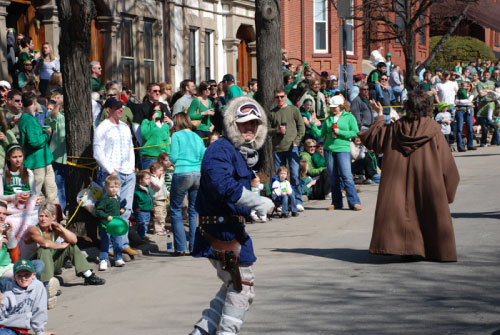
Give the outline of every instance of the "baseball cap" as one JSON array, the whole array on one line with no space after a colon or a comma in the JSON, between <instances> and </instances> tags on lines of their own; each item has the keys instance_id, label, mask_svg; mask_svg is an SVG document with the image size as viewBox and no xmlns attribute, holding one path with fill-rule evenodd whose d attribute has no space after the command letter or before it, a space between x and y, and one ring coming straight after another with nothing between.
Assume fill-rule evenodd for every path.
<instances>
[{"instance_id":1,"label":"baseball cap","mask_svg":"<svg viewBox=\"0 0 500 335\"><path fill-rule=\"evenodd\" d=\"M440 112L445 108L449 108L450 106L449 104L443 101L444 102L440 102L437 106L438 112Z\"/></svg>"},{"instance_id":2,"label":"baseball cap","mask_svg":"<svg viewBox=\"0 0 500 335\"><path fill-rule=\"evenodd\" d=\"M337 77L333 74L331 75L330 75L329 79L333 81L333 80L337 80Z\"/></svg>"},{"instance_id":3,"label":"baseball cap","mask_svg":"<svg viewBox=\"0 0 500 335\"><path fill-rule=\"evenodd\" d=\"M387 57L391 57L391 53L387 53L386 56Z\"/></svg>"},{"instance_id":4,"label":"baseball cap","mask_svg":"<svg viewBox=\"0 0 500 335\"><path fill-rule=\"evenodd\" d=\"M262 122L261 117L261 112L257 106L258 105L256 105L252 103L247 103L242 105L238 108L238 109L236 113L236 118L235 122L240 123L248 122L249 121L254 120L258 120L260 124ZM247 111L242 111L245 110L248 109Z\"/></svg>"},{"instance_id":5,"label":"baseball cap","mask_svg":"<svg viewBox=\"0 0 500 335\"><path fill-rule=\"evenodd\" d=\"M355 74L357 75L353 75L355 76L353 77L355 81L361 81L363 78L363 74Z\"/></svg>"},{"instance_id":6,"label":"baseball cap","mask_svg":"<svg viewBox=\"0 0 500 335\"><path fill-rule=\"evenodd\" d=\"M225 76L224 74L222 81L235 82L235 79L233 75L231 74L226 74Z\"/></svg>"},{"instance_id":7,"label":"baseball cap","mask_svg":"<svg viewBox=\"0 0 500 335\"><path fill-rule=\"evenodd\" d=\"M436 69L435 67L435 72L443 72L443 70L441 68L437 67Z\"/></svg>"},{"instance_id":8,"label":"baseball cap","mask_svg":"<svg viewBox=\"0 0 500 335\"><path fill-rule=\"evenodd\" d=\"M11 87L10 83L4 80L0 81L0 87L6 89L6 90L10 90L11 88Z\"/></svg>"},{"instance_id":9,"label":"baseball cap","mask_svg":"<svg viewBox=\"0 0 500 335\"><path fill-rule=\"evenodd\" d=\"M340 95L334 95L330 100L329 108L330 107L336 107L340 106L344 104L344 98Z\"/></svg>"},{"instance_id":10,"label":"baseball cap","mask_svg":"<svg viewBox=\"0 0 500 335\"><path fill-rule=\"evenodd\" d=\"M14 274L16 274L20 271L22 270L26 270L32 273L36 272L35 271L34 267L31 261L30 260L22 259L20 260L18 260L14 265Z\"/></svg>"},{"instance_id":11,"label":"baseball cap","mask_svg":"<svg viewBox=\"0 0 500 335\"><path fill-rule=\"evenodd\" d=\"M123 102L113 97L109 97L111 98L107 99L104 105L104 108L114 108L123 106Z\"/></svg>"}]
</instances>

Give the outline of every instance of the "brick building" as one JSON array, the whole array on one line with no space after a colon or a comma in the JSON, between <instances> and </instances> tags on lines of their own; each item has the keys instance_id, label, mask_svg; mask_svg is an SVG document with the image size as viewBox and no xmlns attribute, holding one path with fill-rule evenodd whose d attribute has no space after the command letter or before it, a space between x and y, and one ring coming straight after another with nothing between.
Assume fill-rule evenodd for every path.
<instances>
[{"instance_id":1,"label":"brick building","mask_svg":"<svg viewBox=\"0 0 500 335\"><path fill-rule=\"evenodd\" d=\"M343 59L343 54L340 42L342 31L341 21L338 17L336 9L332 5L330 0L280 0L281 10L282 36L282 47L287 50L289 59L297 64L301 61L309 63L316 72L325 71L338 75L339 67ZM347 63L353 65L354 74L362 71L363 48L363 36L361 28L354 28L353 20L347 20L348 41L347 46ZM352 0L356 6L359 0Z\"/></svg>"}]
</instances>

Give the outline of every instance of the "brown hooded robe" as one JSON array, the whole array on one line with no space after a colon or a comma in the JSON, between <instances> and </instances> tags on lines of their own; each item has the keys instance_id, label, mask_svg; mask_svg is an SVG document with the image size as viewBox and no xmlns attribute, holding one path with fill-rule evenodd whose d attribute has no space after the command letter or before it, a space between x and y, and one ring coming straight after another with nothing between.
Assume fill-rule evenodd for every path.
<instances>
[{"instance_id":1,"label":"brown hooded robe","mask_svg":"<svg viewBox=\"0 0 500 335\"><path fill-rule=\"evenodd\" d=\"M456 248L449 204L453 202L459 180L459 173L447 142L441 131L440 125L434 120L428 117L422 117L416 120L401 119L386 126L384 116L379 116L370 129L360 132L359 136L366 147L378 154L383 154L382 173L377 202L373 232L369 252L375 254L419 255L429 259L441 261L457 261Z\"/></svg>"}]
</instances>

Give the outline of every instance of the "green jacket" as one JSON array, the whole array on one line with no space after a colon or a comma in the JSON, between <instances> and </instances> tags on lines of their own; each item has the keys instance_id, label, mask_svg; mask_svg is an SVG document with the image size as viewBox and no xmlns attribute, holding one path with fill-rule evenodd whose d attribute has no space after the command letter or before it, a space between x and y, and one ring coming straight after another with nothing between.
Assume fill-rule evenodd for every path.
<instances>
[{"instance_id":1,"label":"green jacket","mask_svg":"<svg viewBox=\"0 0 500 335\"><path fill-rule=\"evenodd\" d=\"M143 141L142 146L146 147L149 146L163 144L168 144L166 145L157 146L141 149L141 153L143 157L151 157L156 158L163 152L170 153L170 128L167 123L163 123L161 128L157 126L155 122L144 118L140 128L141 134Z\"/></svg>"},{"instance_id":2,"label":"green jacket","mask_svg":"<svg viewBox=\"0 0 500 335\"><path fill-rule=\"evenodd\" d=\"M100 78L95 78L91 76L91 88L92 92L97 92L105 90L105 88L104 84Z\"/></svg>"},{"instance_id":3,"label":"green jacket","mask_svg":"<svg viewBox=\"0 0 500 335\"><path fill-rule=\"evenodd\" d=\"M25 153L24 165L28 168L32 170L46 166L52 163L54 159L51 151L49 147L50 135L47 133L43 132L42 127L33 116L27 113L23 113L19 122L20 144L23 146Z\"/></svg>"},{"instance_id":4,"label":"green jacket","mask_svg":"<svg viewBox=\"0 0 500 335\"><path fill-rule=\"evenodd\" d=\"M359 131L356 119L350 112L343 111L338 120L337 125L339 132L335 138L332 137L332 126L334 123L334 115L327 116L320 130L312 121L311 123L311 127L317 137L326 138L324 146L325 150L332 152L350 152L350 138L356 138Z\"/></svg>"},{"instance_id":5,"label":"green jacket","mask_svg":"<svg viewBox=\"0 0 500 335\"><path fill-rule=\"evenodd\" d=\"M190 105L188 111L188 115L191 120L201 120L200 124L196 130L209 132L211 124L210 115L201 115L201 113L206 111L212 108L212 104L210 100L208 100L208 108L203 104L199 98L194 98Z\"/></svg>"},{"instance_id":6,"label":"green jacket","mask_svg":"<svg viewBox=\"0 0 500 335\"><path fill-rule=\"evenodd\" d=\"M314 166L312 158L313 156L308 153L309 152L304 151L302 152L300 152L300 160L303 160L307 162L308 166L308 175L313 177L318 176L322 173L321 172L326 168L322 167L318 168Z\"/></svg>"},{"instance_id":7,"label":"green jacket","mask_svg":"<svg viewBox=\"0 0 500 335\"><path fill-rule=\"evenodd\" d=\"M272 138L273 152L284 152L289 151L294 144L299 146L302 139L305 133L305 128L303 119L298 108L294 106L288 105L283 108L276 107L269 113L268 128L268 135ZM277 129L284 123L286 123L286 134L277 133Z\"/></svg>"},{"instance_id":8,"label":"green jacket","mask_svg":"<svg viewBox=\"0 0 500 335\"><path fill-rule=\"evenodd\" d=\"M133 204L132 209L133 207L134 212L138 210L145 211L149 211L154 208L152 207L154 206L153 199L153 191L151 186L149 185L147 188L147 192L146 190L143 186L137 185L136 186L134 192Z\"/></svg>"},{"instance_id":9,"label":"green jacket","mask_svg":"<svg viewBox=\"0 0 500 335\"><path fill-rule=\"evenodd\" d=\"M50 126L52 130L52 137L49 146L52 152L54 157L54 161L61 164L67 164L67 157L66 138L65 121L65 117L64 112L60 110L58 114L55 118L52 118L51 113L46 119L46 125Z\"/></svg>"},{"instance_id":10,"label":"green jacket","mask_svg":"<svg viewBox=\"0 0 500 335\"><path fill-rule=\"evenodd\" d=\"M121 199L117 194L116 198L111 197L107 194L103 194L96 203L96 216L100 219L99 226L100 231L106 231L108 222L110 222L106 219L110 216L120 216L120 207Z\"/></svg>"},{"instance_id":11,"label":"green jacket","mask_svg":"<svg viewBox=\"0 0 500 335\"><path fill-rule=\"evenodd\" d=\"M325 167L326 169L326 165L324 156L323 156L317 152L315 152L312 157L312 161L314 166L318 168Z\"/></svg>"}]
</instances>

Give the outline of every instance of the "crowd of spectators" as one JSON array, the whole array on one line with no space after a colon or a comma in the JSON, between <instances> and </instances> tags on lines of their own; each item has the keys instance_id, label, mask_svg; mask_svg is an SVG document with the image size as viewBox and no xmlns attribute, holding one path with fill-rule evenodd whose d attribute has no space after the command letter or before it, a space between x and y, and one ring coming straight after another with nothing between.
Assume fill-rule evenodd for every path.
<instances>
[{"instance_id":1,"label":"crowd of spectators","mask_svg":"<svg viewBox=\"0 0 500 335\"><path fill-rule=\"evenodd\" d=\"M327 210L343 209L346 198L348 208L355 211L362 210L357 184L379 184L383 158L364 148L356 134L374 124L376 114L370 101L380 101L386 124L400 118L408 91L418 89L425 91L436 104L435 117L452 148L456 145L458 151L475 150L475 135L480 131L479 147L485 147L492 131L491 144L500 144L500 62L494 66L490 61L472 60L467 67L461 62L452 71L422 70L405 88L401 67L390 60L390 52L383 56L383 47L371 53L375 69L368 74L353 75L354 86L347 91L339 85L335 74L324 71L319 74L307 64L294 64L283 58L283 87L273 89L276 106L268 112L268 135L271 139L275 174L267 176L260 173L252 179L252 191L273 199L279 217L297 216L305 209L303 204L311 199L332 201ZM171 228L174 236L174 256L190 255L193 250L197 220L196 200L200 182L200 170L206 147L225 134L226 126L223 121L224 108L231 99L245 95L251 99L258 91L257 80L251 79L246 86L240 87L232 74L226 74L218 84L214 79L197 83L189 79L183 80L177 93L170 83L148 83L146 95L139 102L130 90L117 81L102 82L102 65L95 60L88 65L92 94L93 156L100 170L98 183L103 187L103 194L95 204L95 228L100 238L99 271L106 271L109 265L122 268L126 260L139 254L130 243L150 243L152 235L165 236ZM48 307L53 308L60 290L54 276L63 266L74 267L77 275L83 277L85 285L101 285L106 282L94 274L87 260L78 248L76 235L62 224L68 215L65 188L68 169L63 88L59 60L53 56L51 46L45 42L41 53L34 49L30 37L17 36L9 29L9 41L15 45L9 54L10 80L0 80L0 229L3 233L1 265L3 279L15 279L14 262L33 260L33 272L46 287ZM108 233L108 224L118 217L132 224L130 232L119 235ZM247 163L259 170L258 153L243 146L239 150ZM252 212L248 220L263 223L269 219ZM189 231L186 236L183 218L189 222ZM0 280L3 292L10 287Z\"/></svg>"}]
</instances>

